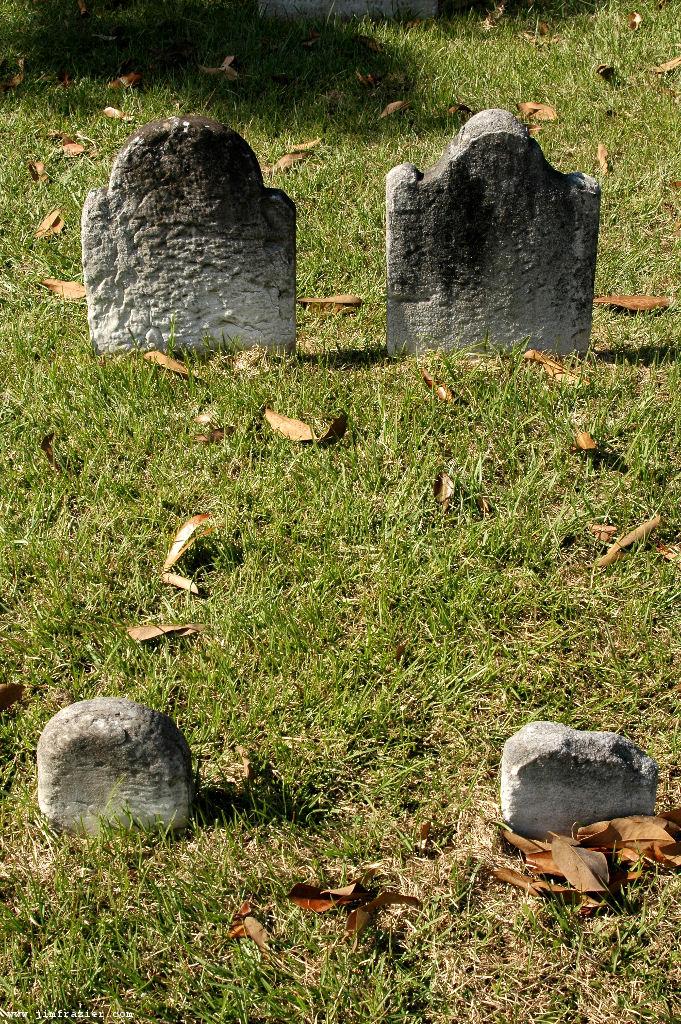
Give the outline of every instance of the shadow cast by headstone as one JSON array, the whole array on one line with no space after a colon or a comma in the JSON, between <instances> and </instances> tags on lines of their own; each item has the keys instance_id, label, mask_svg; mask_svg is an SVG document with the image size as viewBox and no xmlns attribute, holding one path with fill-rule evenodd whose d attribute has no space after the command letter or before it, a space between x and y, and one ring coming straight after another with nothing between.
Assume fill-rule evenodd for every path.
<instances>
[{"instance_id":1,"label":"shadow cast by headstone","mask_svg":"<svg viewBox=\"0 0 681 1024\"><path fill-rule=\"evenodd\" d=\"M610 364L639 364L645 366L652 366L667 363L672 363L681 359L681 344L674 342L657 344L645 345L629 349L621 348L600 350L594 353L596 360Z\"/></svg>"},{"instance_id":2,"label":"shadow cast by headstone","mask_svg":"<svg viewBox=\"0 0 681 1024\"><path fill-rule=\"evenodd\" d=\"M376 344L360 349L344 350L340 349L316 353L298 351L295 358L297 362L314 365L332 370L360 370L398 361L398 357L392 356L388 354L383 344Z\"/></svg>"}]
</instances>

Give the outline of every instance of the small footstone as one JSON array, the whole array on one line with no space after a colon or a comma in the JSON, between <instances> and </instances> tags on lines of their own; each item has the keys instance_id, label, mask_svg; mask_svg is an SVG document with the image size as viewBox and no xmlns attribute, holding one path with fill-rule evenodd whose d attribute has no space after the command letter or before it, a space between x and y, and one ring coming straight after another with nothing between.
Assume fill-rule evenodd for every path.
<instances>
[{"instance_id":1,"label":"small footstone","mask_svg":"<svg viewBox=\"0 0 681 1024\"><path fill-rule=\"evenodd\" d=\"M654 813L658 772L658 765L631 741L617 733L602 731L580 731L552 722L539 721L528 724L507 740L504 746L501 767L501 800L502 816L514 832L532 838L542 838L549 832L570 834L574 826L635 814L648 815Z\"/></svg>"},{"instance_id":2,"label":"small footstone","mask_svg":"<svg viewBox=\"0 0 681 1024\"><path fill-rule=\"evenodd\" d=\"M511 346L529 339L533 347L561 352L587 349L590 335L601 190L595 180L580 173L564 175L550 166L525 125L505 110L486 110L470 119L433 168L423 173L410 163L397 166L387 175L387 293L388 349L391 353L439 347L477 349L489 341L492 345Z\"/></svg>"},{"instance_id":3,"label":"small footstone","mask_svg":"<svg viewBox=\"0 0 681 1024\"><path fill-rule=\"evenodd\" d=\"M369 16L393 17L402 15L423 18L433 18L439 14L439 0L259 0L260 12L265 15L287 18L327 18L332 17L345 18Z\"/></svg>"},{"instance_id":4,"label":"small footstone","mask_svg":"<svg viewBox=\"0 0 681 1024\"><path fill-rule=\"evenodd\" d=\"M228 341L246 347L261 345L284 351L295 347L295 205L282 190L265 188L257 159L244 139L224 125L199 117L171 117L145 125L129 139L114 161L108 187L88 193L82 216L83 266L91 334L96 352L105 353L135 349L166 349L170 338L178 349L211 349Z\"/></svg>"},{"instance_id":5,"label":"small footstone","mask_svg":"<svg viewBox=\"0 0 681 1024\"><path fill-rule=\"evenodd\" d=\"M96 832L103 820L126 826L182 828L188 821L193 793L190 752L182 733L168 716L126 699L102 698L79 702L62 709L45 726L38 743L38 799L40 808L55 828L62 830Z\"/></svg>"}]
</instances>

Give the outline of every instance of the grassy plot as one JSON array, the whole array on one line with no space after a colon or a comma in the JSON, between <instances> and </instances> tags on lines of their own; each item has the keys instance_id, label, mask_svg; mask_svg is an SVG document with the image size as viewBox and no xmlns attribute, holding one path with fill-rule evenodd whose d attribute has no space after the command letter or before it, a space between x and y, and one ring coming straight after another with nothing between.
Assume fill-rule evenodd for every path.
<instances>
[{"instance_id":1,"label":"grassy plot","mask_svg":"<svg viewBox=\"0 0 681 1024\"><path fill-rule=\"evenodd\" d=\"M89 18L70 0L0 4L4 82L0 123L0 309L0 641L3 683L23 683L24 698L0 714L0 1009L28 1015L77 1010L144 1021L307 1022L654 1022L674 1019L679 977L679 877L653 873L629 887L619 910L583 921L573 909L504 889L490 878L491 867L521 865L498 833L497 773L503 739L532 718L623 731L660 761L660 807L680 804L679 680L681 571L655 548L681 540L681 317L676 306L637 315L596 308L593 352L558 379L517 352L472 362L458 355L427 357L422 366L454 399L442 402L415 362L384 356L384 173L404 159L429 167L464 121L449 109L547 103L558 113L535 136L557 168L595 173L604 186L598 293L678 297L681 250L681 70L653 71L681 53L679 3L643 3L634 29L624 2L532 7L485 21L484 9L432 23L277 24L257 19L253 4L91 1ZM106 182L112 158L132 127L177 111L207 114L234 126L270 168L301 143L322 139L307 156L271 176L298 204L299 294L362 296L350 315L299 310L299 355L227 354L190 366L186 379L140 358L99 361L90 352L84 302L64 300L40 281L80 281L79 218L86 192ZM195 823L181 839L114 833L86 839L52 836L36 811L35 749L42 726L64 704L99 695L124 695L171 713L188 738L201 786ZM356 939L345 938L343 908L310 915L285 897L294 883L342 887L374 864L371 886L420 898L421 907L386 906ZM214 528L170 569L198 584L202 598L161 582L163 564L176 532L190 517L208 514ZM325 445L292 442L263 418L264 407L308 425L317 438L346 413L346 433ZM657 514L657 531L604 570L594 567L614 537L590 527L614 525L620 538ZM270 953L228 933L244 901L270 934ZM148 624L204 626L140 645L126 630ZM237 77L203 72L234 54ZM55 210L64 226L40 239L34 233ZM448 476L447 512L432 490L441 473ZM433 822L428 856L416 846L426 821ZM578 432L596 440L596 456L574 444ZM131 73L143 79L130 87L107 84ZM132 120L103 116L105 106Z\"/></svg>"}]
</instances>

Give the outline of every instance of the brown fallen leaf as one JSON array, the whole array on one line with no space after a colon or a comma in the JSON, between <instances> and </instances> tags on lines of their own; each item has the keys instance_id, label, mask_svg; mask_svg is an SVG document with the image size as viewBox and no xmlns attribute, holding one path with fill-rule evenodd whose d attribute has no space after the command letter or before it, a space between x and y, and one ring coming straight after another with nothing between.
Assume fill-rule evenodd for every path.
<instances>
[{"instance_id":1,"label":"brown fallen leaf","mask_svg":"<svg viewBox=\"0 0 681 1024\"><path fill-rule=\"evenodd\" d=\"M161 582L179 589L187 591L193 595L199 596L200 592L196 584L188 578L169 572L164 572L161 577Z\"/></svg>"},{"instance_id":2,"label":"brown fallen leaf","mask_svg":"<svg viewBox=\"0 0 681 1024\"><path fill-rule=\"evenodd\" d=\"M664 74L675 70L681 66L681 56L677 56L653 69L656 74Z\"/></svg>"},{"instance_id":3,"label":"brown fallen leaf","mask_svg":"<svg viewBox=\"0 0 681 1024\"><path fill-rule=\"evenodd\" d=\"M273 165L263 167L263 173L274 174L280 172L287 172L298 163L308 158L311 154L306 151L292 151L283 156Z\"/></svg>"},{"instance_id":4,"label":"brown fallen leaf","mask_svg":"<svg viewBox=\"0 0 681 1024\"><path fill-rule=\"evenodd\" d=\"M548 888L547 884L535 879L522 874L512 869L502 867L492 869L491 876L497 880L514 886L522 890L531 895L540 895L541 891Z\"/></svg>"},{"instance_id":5,"label":"brown fallen leaf","mask_svg":"<svg viewBox=\"0 0 681 1024\"><path fill-rule=\"evenodd\" d=\"M580 893L607 892L609 880L609 871L606 857L603 853L574 846L560 837L556 837L551 844L551 856L554 863L570 884Z\"/></svg>"},{"instance_id":6,"label":"brown fallen leaf","mask_svg":"<svg viewBox=\"0 0 681 1024\"><path fill-rule=\"evenodd\" d=\"M380 84L382 79L380 75L375 73L363 73L356 69L355 74L360 84L365 88L375 88Z\"/></svg>"},{"instance_id":7,"label":"brown fallen leaf","mask_svg":"<svg viewBox=\"0 0 681 1024\"><path fill-rule=\"evenodd\" d=\"M669 844L654 843L652 847L653 858L656 862L668 867L681 867L681 842Z\"/></svg>"},{"instance_id":8,"label":"brown fallen leaf","mask_svg":"<svg viewBox=\"0 0 681 1024\"><path fill-rule=\"evenodd\" d=\"M431 840L432 822L426 821L420 826L419 833L419 839L416 844L416 852L422 854L422 855L427 853L431 844Z\"/></svg>"},{"instance_id":9,"label":"brown fallen leaf","mask_svg":"<svg viewBox=\"0 0 681 1024\"><path fill-rule=\"evenodd\" d=\"M597 157L600 170L604 175L609 173L609 156L608 151L604 144L599 143L597 149Z\"/></svg>"},{"instance_id":10,"label":"brown fallen leaf","mask_svg":"<svg viewBox=\"0 0 681 1024\"><path fill-rule=\"evenodd\" d=\"M249 938L264 952L268 952L269 946L269 936L263 925L252 915L251 908L249 902L244 902L239 910L234 914L228 934L228 938Z\"/></svg>"},{"instance_id":11,"label":"brown fallen leaf","mask_svg":"<svg viewBox=\"0 0 681 1024\"><path fill-rule=\"evenodd\" d=\"M127 122L129 122L133 120L132 116L125 113L119 109L111 106L104 107L103 114L108 118L121 120Z\"/></svg>"},{"instance_id":12,"label":"brown fallen leaf","mask_svg":"<svg viewBox=\"0 0 681 1024\"><path fill-rule=\"evenodd\" d=\"M73 158L85 153L86 147L80 143L67 139L62 143L62 149L66 157Z\"/></svg>"},{"instance_id":13,"label":"brown fallen leaf","mask_svg":"<svg viewBox=\"0 0 681 1024\"><path fill-rule=\"evenodd\" d=\"M55 437L54 430L45 436L40 442L40 446L51 468L57 473L61 473L62 469L55 457L53 449L53 444Z\"/></svg>"},{"instance_id":14,"label":"brown fallen leaf","mask_svg":"<svg viewBox=\"0 0 681 1024\"><path fill-rule=\"evenodd\" d=\"M65 88L67 88L73 83L73 79L69 71L65 69L61 69L57 75L57 79L61 85Z\"/></svg>"},{"instance_id":15,"label":"brown fallen leaf","mask_svg":"<svg viewBox=\"0 0 681 1024\"><path fill-rule=\"evenodd\" d=\"M606 543L611 541L613 536L617 533L618 526L602 524L592 524L589 528L599 542Z\"/></svg>"},{"instance_id":16,"label":"brown fallen leaf","mask_svg":"<svg viewBox=\"0 0 681 1024\"><path fill-rule=\"evenodd\" d=\"M230 436L235 432L235 428L232 425L224 428L213 428L206 434L198 434L195 439L197 442L207 444L214 443L218 443L226 437Z\"/></svg>"},{"instance_id":17,"label":"brown fallen leaf","mask_svg":"<svg viewBox=\"0 0 681 1024\"><path fill-rule=\"evenodd\" d=\"M577 841L584 846L610 847L618 843L627 843L641 841L673 842L674 838L672 832L674 825L661 816L632 815L599 822L579 828L576 833Z\"/></svg>"},{"instance_id":18,"label":"brown fallen leaf","mask_svg":"<svg viewBox=\"0 0 681 1024\"><path fill-rule=\"evenodd\" d=\"M662 296L634 295L607 295L593 298L594 304L606 306L615 310L630 312L634 313L667 308L671 305L671 301L668 297Z\"/></svg>"},{"instance_id":19,"label":"brown fallen leaf","mask_svg":"<svg viewBox=\"0 0 681 1024\"><path fill-rule=\"evenodd\" d=\"M575 438L575 448L580 451L587 452L592 452L597 450L597 444L589 433L585 431L576 433Z\"/></svg>"},{"instance_id":20,"label":"brown fallen leaf","mask_svg":"<svg viewBox=\"0 0 681 1024\"><path fill-rule=\"evenodd\" d=\"M359 296L351 294L339 294L326 297L304 297L296 299L299 304L313 311L322 313L339 312L345 314L351 313L361 306L363 301Z\"/></svg>"},{"instance_id":21,"label":"brown fallen leaf","mask_svg":"<svg viewBox=\"0 0 681 1024\"><path fill-rule=\"evenodd\" d=\"M415 897L392 891L385 891L372 900L358 908L352 910L348 916L346 924L346 934L359 934L368 923L373 913L382 907L393 905L405 905L415 907L421 907L421 901Z\"/></svg>"},{"instance_id":22,"label":"brown fallen leaf","mask_svg":"<svg viewBox=\"0 0 681 1024\"><path fill-rule=\"evenodd\" d=\"M666 812L662 812L656 817L658 817L664 820L674 828L681 830L681 808L677 808Z\"/></svg>"},{"instance_id":23,"label":"brown fallen leaf","mask_svg":"<svg viewBox=\"0 0 681 1024\"><path fill-rule=\"evenodd\" d=\"M565 367L560 361L549 356L540 350L528 349L523 356L523 360L529 362L535 362L539 363L550 378L566 383L575 384L582 382L582 376Z\"/></svg>"},{"instance_id":24,"label":"brown fallen leaf","mask_svg":"<svg viewBox=\"0 0 681 1024\"><path fill-rule=\"evenodd\" d=\"M28 165L29 172L32 178L36 182L44 182L48 180L48 176L46 172L44 163L40 161L33 162L29 162Z\"/></svg>"},{"instance_id":25,"label":"brown fallen leaf","mask_svg":"<svg viewBox=\"0 0 681 1024\"><path fill-rule=\"evenodd\" d=\"M381 113L379 118L384 118L398 112L410 108L410 101L398 100L387 104Z\"/></svg>"},{"instance_id":26,"label":"brown fallen leaf","mask_svg":"<svg viewBox=\"0 0 681 1024\"><path fill-rule=\"evenodd\" d=\"M59 234L63 229L65 225L63 218L62 213L58 208L46 215L34 233L34 237L38 239L50 237Z\"/></svg>"},{"instance_id":27,"label":"brown fallen leaf","mask_svg":"<svg viewBox=\"0 0 681 1024\"><path fill-rule=\"evenodd\" d=\"M615 74L615 70L614 66L606 64L599 64L596 69L596 73L600 76L605 80L608 81L612 80Z\"/></svg>"},{"instance_id":28,"label":"brown fallen leaf","mask_svg":"<svg viewBox=\"0 0 681 1024\"><path fill-rule=\"evenodd\" d=\"M242 765L245 781L250 781L252 777L252 772L251 763L244 748L240 745L237 745L236 749L242 761Z\"/></svg>"},{"instance_id":29,"label":"brown fallen leaf","mask_svg":"<svg viewBox=\"0 0 681 1024\"><path fill-rule=\"evenodd\" d=\"M313 29L311 29L306 39L302 41L301 45L306 48L310 48L314 45L317 44L321 36L319 32Z\"/></svg>"},{"instance_id":30,"label":"brown fallen leaf","mask_svg":"<svg viewBox=\"0 0 681 1024\"><path fill-rule=\"evenodd\" d=\"M421 370L422 377L427 387L431 389L439 400L451 403L454 399L451 390L445 385L438 383L423 367Z\"/></svg>"},{"instance_id":31,"label":"brown fallen leaf","mask_svg":"<svg viewBox=\"0 0 681 1024\"><path fill-rule=\"evenodd\" d=\"M211 75L222 75L231 81L237 80L238 76L236 69L232 66L235 60L235 55L226 56L221 65L217 67L208 67L199 65L198 70L203 73Z\"/></svg>"},{"instance_id":32,"label":"brown fallen leaf","mask_svg":"<svg viewBox=\"0 0 681 1024\"><path fill-rule=\"evenodd\" d=\"M554 860L550 850L534 851L526 854L526 864L533 873L542 874L547 874L560 877L565 877L564 873Z\"/></svg>"},{"instance_id":33,"label":"brown fallen leaf","mask_svg":"<svg viewBox=\"0 0 681 1024\"><path fill-rule=\"evenodd\" d=\"M626 535L620 540L613 543L606 553L597 560L595 565L600 568L604 568L617 561L623 556L625 549L640 541L644 540L661 524L661 516L656 516L642 524Z\"/></svg>"},{"instance_id":34,"label":"brown fallen leaf","mask_svg":"<svg viewBox=\"0 0 681 1024\"><path fill-rule=\"evenodd\" d=\"M356 41L360 43L372 52L383 52L383 44L373 37L361 34L355 36Z\"/></svg>"},{"instance_id":35,"label":"brown fallen leaf","mask_svg":"<svg viewBox=\"0 0 681 1024\"><path fill-rule=\"evenodd\" d=\"M23 697L25 689L23 685L15 683L2 683L0 686L0 710L6 710Z\"/></svg>"},{"instance_id":36,"label":"brown fallen leaf","mask_svg":"<svg viewBox=\"0 0 681 1024\"><path fill-rule=\"evenodd\" d=\"M44 287L54 294L66 300L71 301L79 300L85 297L86 293L84 285L79 282L69 282L49 278L41 281L40 285Z\"/></svg>"},{"instance_id":37,"label":"brown fallen leaf","mask_svg":"<svg viewBox=\"0 0 681 1024\"><path fill-rule=\"evenodd\" d=\"M89 11L86 4L85 0L77 0L79 12L81 17L85 17L89 15Z\"/></svg>"},{"instance_id":38,"label":"brown fallen leaf","mask_svg":"<svg viewBox=\"0 0 681 1024\"><path fill-rule=\"evenodd\" d=\"M433 492L435 500L441 505L444 512L448 511L450 506L451 498L454 492L454 485L450 476L446 472L441 472L436 478L433 485Z\"/></svg>"},{"instance_id":39,"label":"brown fallen leaf","mask_svg":"<svg viewBox=\"0 0 681 1024\"><path fill-rule=\"evenodd\" d=\"M291 148L291 152L296 153L303 153L311 151L319 145L322 141L321 137L309 141L294 145Z\"/></svg>"},{"instance_id":40,"label":"brown fallen leaf","mask_svg":"<svg viewBox=\"0 0 681 1024\"><path fill-rule=\"evenodd\" d=\"M264 411L264 417L273 430L289 440L304 444L315 442L322 445L343 438L347 428L347 417L344 413L335 418L322 436L316 437L311 427L302 421L285 416L276 412L267 406Z\"/></svg>"},{"instance_id":41,"label":"brown fallen leaf","mask_svg":"<svg viewBox=\"0 0 681 1024\"><path fill-rule=\"evenodd\" d=\"M132 88L139 85L143 77L141 73L137 72L130 72L119 77L108 83L109 88L115 89Z\"/></svg>"},{"instance_id":42,"label":"brown fallen leaf","mask_svg":"<svg viewBox=\"0 0 681 1024\"><path fill-rule=\"evenodd\" d=\"M525 117L531 120L538 121L552 121L557 120L558 116L556 110L551 106L547 104L536 102L524 102L518 104L518 111Z\"/></svg>"},{"instance_id":43,"label":"brown fallen leaf","mask_svg":"<svg viewBox=\"0 0 681 1024\"><path fill-rule=\"evenodd\" d=\"M671 562L676 563L681 567L681 544L665 544L661 543L656 545L656 549L662 556L662 557Z\"/></svg>"},{"instance_id":44,"label":"brown fallen leaf","mask_svg":"<svg viewBox=\"0 0 681 1024\"><path fill-rule=\"evenodd\" d=\"M200 633L205 629L204 625L193 623L181 625L145 625L127 628L127 633L132 639L142 643L157 639L160 637L170 635L185 636L189 636Z\"/></svg>"},{"instance_id":45,"label":"brown fallen leaf","mask_svg":"<svg viewBox=\"0 0 681 1024\"><path fill-rule=\"evenodd\" d=\"M202 539L212 533L215 528L204 525L211 517L209 513L195 515L185 522L176 533L163 565L163 571L166 572L195 544L197 540Z\"/></svg>"},{"instance_id":46,"label":"brown fallen leaf","mask_svg":"<svg viewBox=\"0 0 681 1024\"><path fill-rule=\"evenodd\" d=\"M144 353L143 358L146 361L154 364L169 372L174 373L184 378L189 377L189 370L185 365L164 353L157 350L152 350Z\"/></svg>"},{"instance_id":47,"label":"brown fallen leaf","mask_svg":"<svg viewBox=\"0 0 681 1024\"><path fill-rule=\"evenodd\" d=\"M4 80L0 81L0 93L6 92L20 85L24 80L24 72L25 62L22 57L17 63L19 67L19 71Z\"/></svg>"},{"instance_id":48,"label":"brown fallen leaf","mask_svg":"<svg viewBox=\"0 0 681 1024\"><path fill-rule=\"evenodd\" d=\"M627 17L627 25L630 30L634 31L639 29L642 23L643 19L641 14L637 12L631 12Z\"/></svg>"},{"instance_id":49,"label":"brown fallen leaf","mask_svg":"<svg viewBox=\"0 0 681 1024\"><path fill-rule=\"evenodd\" d=\"M681 189L681 180L675 180L669 182L669 186L676 189Z\"/></svg>"},{"instance_id":50,"label":"brown fallen leaf","mask_svg":"<svg viewBox=\"0 0 681 1024\"><path fill-rule=\"evenodd\" d=\"M533 840L515 833L505 828L502 832L503 838L511 845L519 849L526 854L536 853L544 851L550 850L550 843L538 840Z\"/></svg>"},{"instance_id":51,"label":"brown fallen leaf","mask_svg":"<svg viewBox=\"0 0 681 1024\"><path fill-rule=\"evenodd\" d=\"M359 881L355 880L346 886L335 889L326 889L303 883L298 883L294 885L287 895L290 900L303 909L310 910L316 913L323 913L336 906L343 906L361 901L368 902L371 897L369 891L364 888Z\"/></svg>"}]
</instances>

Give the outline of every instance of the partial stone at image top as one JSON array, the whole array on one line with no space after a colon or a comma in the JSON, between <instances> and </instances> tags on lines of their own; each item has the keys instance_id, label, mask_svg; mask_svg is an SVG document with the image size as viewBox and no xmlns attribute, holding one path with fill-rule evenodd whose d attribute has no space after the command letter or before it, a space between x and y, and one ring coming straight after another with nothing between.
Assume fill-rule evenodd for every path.
<instances>
[{"instance_id":1,"label":"partial stone at image top","mask_svg":"<svg viewBox=\"0 0 681 1024\"><path fill-rule=\"evenodd\" d=\"M406 16L425 18L433 18L439 14L439 0L259 0L259 8L262 15L286 18L327 18L332 17L345 18L369 16L383 17Z\"/></svg>"},{"instance_id":2,"label":"partial stone at image top","mask_svg":"<svg viewBox=\"0 0 681 1024\"><path fill-rule=\"evenodd\" d=\"M82 225L83 266L91 334L96 352L107 353L137 349L166 349L171 340L177 349L210 349L231 341L246 347L261 345L288 352L295 347L295 205L282 190L265 188L257 158L243 138L223 124L194 117L170 117L145 125L128 140L114 161L108 187L89 192L83 212Z\"/></svg>"},{"instance_id":3,"label":"partial stone at image top","mask_svg":"<svg viewBox=\"0 0 681 1024\"><path fill-rule=\"evenodd\" d=\"M392 169L387 176L387 292L388 348L390 352L457 347L478 349L488 342L505 347L529 341L533 347L561 353L586 350L590 338L601 190L595 179L580 173L562 174L550 165L525 125L505 110L485 110L470 119L433 168L423 173L408 162Z\"/></svg>"}]
</instances>

